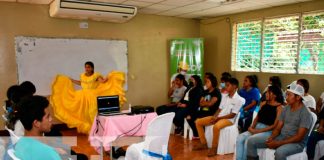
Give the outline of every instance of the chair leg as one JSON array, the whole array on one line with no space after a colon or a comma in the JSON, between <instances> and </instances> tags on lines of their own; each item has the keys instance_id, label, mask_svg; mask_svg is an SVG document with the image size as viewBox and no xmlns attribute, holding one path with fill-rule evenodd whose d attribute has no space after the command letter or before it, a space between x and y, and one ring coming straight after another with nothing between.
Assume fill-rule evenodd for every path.
<instances>
[{"instance_id":1,"label":"chair leg","mask_svg":"<svg viewBox=\"0 0 324 160\"><path fill-rule=\"evenodd\" d=\"M190 127L189 129L189 140L192 140L193 138L193 131Z\"/></svg>"},{"instance_id":2,"label":"chair leg","mask_svg":"<svg viewBox=\"0 0 324 160\"><path fill-rule=\"evenodd\" d=\"M183 136L185 140L187 138L188 134L189 124L188 124L186 119L184 119L184 128L183 126L184 132L184 136Z\"/></svg>"}]
</instances>

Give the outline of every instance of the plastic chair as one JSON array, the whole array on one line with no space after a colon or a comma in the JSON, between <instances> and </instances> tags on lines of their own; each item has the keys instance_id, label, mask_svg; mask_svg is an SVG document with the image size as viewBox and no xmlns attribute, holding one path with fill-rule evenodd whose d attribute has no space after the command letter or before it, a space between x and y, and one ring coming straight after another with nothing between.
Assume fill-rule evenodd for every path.
<instances>
[{"instance_id":1,"label":"plastic chair","mask_svg":"<svg viewBox=\"0 0 324 160\"><path fill-rule=\"evenodd\" d=\"M189 140L192 140L193 136L193 131L190 126L185 117L184 119L184 136L183 136L185 139L189 136ZM189 131L189 134L188 133Z\"/></svg>"},{"instance_id":2,"label":"plastic chair","mask_svg":"<svg viewBox=\"0 0 324 160\"><path fill-rule=\"evenodd\" d=\"M275 158L275 150L267 148L268 149L262 149L258 150L259 159L262 160L274 160ZM308 159L306 151L306 146L305 146L302 152L291 155L287 157L287 160L308 160ZM311 112L310 112L312 116L313 122L312 120L312 125L309 131L308 136L310 136L311 132L313 129L317 120L317 115L315 113Z\"/></svg>"},{"instance_id":3,"label":"plastic chair","mask_svg":"<svg viewBox=\"0 0 324 160\"><path fill-rule=\"evenodd\" d=\"M318 141L318 143L316 145L315 151L314 160L318 160L322 157L324 156L324 140L320 140L322 141Z\"/></svg>"},{"instance_id":4,"label":"plastic chair","mask_svg":"<svg viewBox=\"0 0 324 160\"><path fill-rule=\"evenodd\" d=\"M233 125L221 129L218 143L217 154L221 155L225 154L234 153L235 149L236 140L239 134L238 126L238 122L240 115L240 113L238 113L235 118L234 123ZM212 147L213 133L213 125L211 125L205 127L205 135L207 142L208 147L210 148Z\"/></svg>"},{"instance_id":5,"label":"plastic chair","mask_svg":"<svg viewBox=\"0 0 324 160\"><path fill-rule=\"evenodd\" d=\"M13 159L11 160L21 160L15 156L15 150L12 148L11 148L7 150L7 152L10 157L11 158Z\"/></svg>"},{"instance_id":6,"label":"plastic chair","mask_svg":"<svg viewBox=\"0 0 324 160\"><path fill-rule=\"evenodd\" d=\"M15 134L13 130L9 129L6 125L5 128L8 132L9 132L11 141L13 145L17 143L20 137Z\"/></svg>"},{"instance_id":7,"label":"plastic chair","mask_svg":"<svg viewBox=\"0 0 324 160\"><path fill-rule=\"evenodd\" d=\"M148 126L144 142L133 144L129 146L126 152L125 160L153 160L162 159L162 157L167 157L168 153L168 143L173 119L175 115L175 113L167 113L157 117L150 122Z\"/></svg>"}]
</instances>

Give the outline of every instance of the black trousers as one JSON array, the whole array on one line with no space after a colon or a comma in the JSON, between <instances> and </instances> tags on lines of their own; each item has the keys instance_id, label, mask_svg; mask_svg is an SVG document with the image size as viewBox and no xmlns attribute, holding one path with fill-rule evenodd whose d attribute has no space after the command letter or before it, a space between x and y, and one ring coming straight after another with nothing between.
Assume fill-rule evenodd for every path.
<instances>
[{"instance_id":1,"label":"black trousers","mask_svg":"<svg viewBox=\"0 0 324 160\"><path fill-rule=\"evenodd\" d=\"M244 112L244 117L241 116L239 119L238 124L241 129L241 133L245 132L246 131L247 131L251 124L253 119L253 112L249 112L251 111L247 112Z\"/></svg>"},{"instance_id":2,"label":"black trousers","mask_svg":"<svg viewBox=\"0 0 324 160\"><path fill-rule=\"evenodd\" d=\"M195 121L199 118L207 117L208 116L212 116L213 114L213 113L206 111L198 111L192 115L190 115L191 117L191 119L187 119L187 121L191 128L193 132L194 137L198 137L199 136L198 133L195 123Z\"/></svg>"},{"instance_id":3,"label":"black trousers","mask_svg":"<svg viewBox=\"0 0 324 160\"><path fill-rule=\"evenodd\" d=\"M308 139L307 146L307 154L308 158L314 158L315 150L316 145L318 141L323 140L324 140L324 134L322 134L316 131L313 131Z\"/></svg>"},{"instance_id":4,"label":"black trousers","mask_svg":"<svg viewBox=\"0 0 324 160\"><path fill-rule=\"evenodd\" d=\"M183 128L184 124L184 118L188 115L189 111L189 109L187 108L178 108L177 106L175 113L175 117L173 121L173 122L177 128Z\"/></svg>"},{"instance_id":5,"label":"black trousers","mask_svg":"<svg viewBox=\"0 0 324 160\"><path fill-rule=\"evenodd\" d=\"M159 115L166 114L164 113L176 112L177 108L177 106L169 106L163 105L156 108L156 113Z\"/></svg>"}]
</instances>

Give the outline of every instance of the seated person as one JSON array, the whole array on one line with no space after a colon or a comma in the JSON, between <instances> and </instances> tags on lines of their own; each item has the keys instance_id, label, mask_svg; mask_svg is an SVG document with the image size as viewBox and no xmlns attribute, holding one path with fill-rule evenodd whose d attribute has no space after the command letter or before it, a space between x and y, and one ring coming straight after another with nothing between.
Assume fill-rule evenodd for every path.
<instances>
[{"instance_id":1,"label":"seated person","mask_svg":"<svg viewBox=\"0 0 324 160\"><path fill-rule=\"evenodd\" d=\"M299 79L298 81L297 79L297 84L301 85L304 89L305 90L305 94L303 98L303 102L307 108L309 108L312 112L316 113L316 101L314 97L308 93L310 85L309 84L308 80L304 79Z\"/></svg>"},{"instance_id":2,"label":"seated person","mask_svg":"<svg viewBox=\"0 0 324 160\"><path fill-rule=\"evenodd\" d=\"M219 89L223 97L224 96L228 93L227 92L225 87L225 83L231 78L231 74L227 72L223 72L221 78L221 82L219 86Z\"/></svg>"},{"instance_id":3,"label":"seated person","mask_svg":"<svg viewBox=\"0 0 324 160\"><path fill-rule=\"evenodd\" d=\"M184 122L184 118L191 113L197 110L199 106L200 100L201 96L202 98L203 90L202 81L198 75L193 75L192 77L191 75L189 86L190 87L185 93L185 95L178 104L175 113L175 117L173 121L176 127L175 133L177 134L181 134L183 130Z\"/></svg>"},{"instance_id":4,"label":"seated person","mask_svg":"<svg viewBox=\"0 0 324 160\"><path fill-rule=\"evenodd\" d=\"M206 84L207 78L211 77L209 76L214 76L214 74L210 72L205 72L204 77L204 84L203 89L206 90L207 90L207 88Z\"/></svg>"},{"instance_id":5,"label":"seated person","mask_svg":"<svg viewBox=\"0 0 324 160\"><path fill-rule=\"evenodd\" d=\"M323 110L324 104L324 91L320 96L317 102L316 107L317 114L318 114Z\"/></svg>"},{"instance_id":6,"label":"seated person","mask_svg":"<svg viewBox=\"0 0 324 160\"><path fill-rule=\"evenodd\" d=\"M253 113L258 104L260 100L260 92L257 86L257 81L258 83L257 77L254 75L248 75L244 80L243 87L238 93L239 95L245 99L245 103L241 109L240 112L241 112L239 122L240 131L243 132L247 131L250 126L250 125L252 122L253 117Z\"/></svg>"},{"instance_id":7,"label":"seated person","mask_svg":"<svg viewBox=\"0 0 324 160\"><path fill-rule=\"evenodd\" d=\"M257 115L252 124L247 131L239 135L236 142L236 160L246 160L247 158L246 151L247 153L246 143L249 138L256 137L264 137L262 136L268 137L270 136L272 131L275 127L278 122L278 120L282 110L283 99L282 92L280 88L275 86L269 86L267 91L266 94L266 101L263 101L260 106L260 110Z\"/></svg>"},{"instance_id":8,"label":"seated person","mask_svg":"<svg viewBox=\"0 0 324 160\"><path fill-rule=\"evenodd\" d=\"M189 114L186 118L188 122L188 123L193 131L193 134L194 138L198 138L198 133L195 124L195 120L198 118L206 117L208 116L212 116L218 109L221 99L221 94L217 87L217 80L215 76L213 75L209 75L206 79L206 81L205 86L207 87L207 91L206 89L200 100L200 105L198 109L198 110L195 111L190 113Z\"/></svg>"},{"instance_id":9,"label":"seated person","mask_svg":"<svg viewBox=\"0 0 324 160\"><path fill-rule=\"evenodd\" d=\"M305 106L302 101L302 98L305 92L303 87L300 84L292 83L287 91L286 100L289 105L284 107L280 116L278 123L272 133L270 137L261 137L249 138L247 142L247 159L258 159L257 148L266 148L275 149L275 160L284 160L289 156L297 153L302 152L306 144L307 139L307 135L311 128L312 124L312 117L310 112Z\"/></svg>"},{"instance_id":10,"label":"seated person","mask_svg":"<svg viewBox=\"0 0 324 160\"><path fill-rule=\"evenodd\" d=\"M319 118L319 127L313 131L308 139L307 146L307 151L308 159L313 159L314 157L315 150L317 142L321 140L324 140L324 111L323 109L320 113Z\"/></svg>"},{"instance_id":11,"label":"seated person","mask_svg":"<svg viewBox=\"0 0 324 160\"><path fill-rule=\"evenodd\" d=\"M280 78L277 76L271 76L269 79L269 83L265 89L264 90L261 97L261 101L260 99L261 102L266 100L266 96L265 95L269 86L275 86L280 88L280 89L282 88L282 84ZM282 89L282 95L284 99L285 97L285 93Z\"/></svg>"},{"instance_id":12,"label":"seated person","mask_svg":"<svg viewBox=\"0 0 324 160\"><path fill-rule=\"evenodd\" d=\"M159 115L171 112L175 112L176 107L180 100L182 99L187 88L187 83L184 76L180 74L178 74L173 82L172 86L169 90L168 93L168 95L171 99L171 103L161 106L157 107L156 111L158 115Z\"/></svg>"},{"instance_id":13,"label":"seated person","mask_svg":"<svg viewBox=\"0 0 324 160\"><path fill-rule=\"evenodd\" d=\"M222 98L219 108L216 113L212 116L204 117L205 118L200 118L195 121L197 130L198 130L198 134L200 139L200 144L196 146L194 146L193 150L200 150L207 149L207 142L205 136L204 127L209 125L213 125L213 135L212 148L208 150L208 152L207 156L212 157L210 156L215 156L217 153L217 149L219 137L220 130L228 126L233 125L234 119L237 114L238 114L240 109L245 102L244 98L240 97L237 92L237 90L239 83L237 79L233 78L232 78L227 82L226 83L226 88L228 92L228 94Z\"/></svg>"},{"instance_id":14,"label":"seated person","mask_svg":"<svg viewBox=\"0 0 324 160\"><path fill-rule=\"evenodd\" d=\"M15 154L19 159L28 160L59 160L61 159L59 155L55 150L55 149L43 143L39 140L43 135L44 132L48 132L51 130L52 122L52 118L50 114L50 110L48 106L49 104L48 100L44 97L38 96L34 96L23 99L18 106L18 113L22 113L24 114L19 114L19 118L23 125L25 129L25 136L19 139L15 146Z\"/></svg>"}]
</instances>

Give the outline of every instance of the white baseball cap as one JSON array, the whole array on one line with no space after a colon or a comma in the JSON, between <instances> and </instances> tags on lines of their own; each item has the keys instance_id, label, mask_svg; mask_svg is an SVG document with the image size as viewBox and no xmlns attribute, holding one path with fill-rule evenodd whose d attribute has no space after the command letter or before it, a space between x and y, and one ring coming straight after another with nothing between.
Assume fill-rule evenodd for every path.
<instances>
[{"instance_id":1,"label":"white baseball cap","mask_svg":"<svg viewBox=\"0 0 324 160\"><path fill-rule=\"evenodd\" d=\"M292 82L289 86L288 84L288 89L286 90L302 97L303 99L305 92L305 91L303 87L304 86L299 85L298 83L297 85L297 81Z\"/></svg>"}]
</instances>

